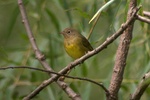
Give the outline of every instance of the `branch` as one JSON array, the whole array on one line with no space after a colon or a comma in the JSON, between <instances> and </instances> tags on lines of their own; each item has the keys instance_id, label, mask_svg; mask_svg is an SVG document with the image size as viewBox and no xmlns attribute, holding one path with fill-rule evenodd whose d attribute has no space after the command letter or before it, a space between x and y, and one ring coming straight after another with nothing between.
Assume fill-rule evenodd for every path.
<instances>
[{"instance_id":1,"label":"branch","mask_svg":"<svg viewBox=\"0 0 150 100\"><path fill-rule=\"evenodd\" d=\"M137 19L143 22L147 22L146 23L150 24L150 19L144 17L139 15L136 15Z\"/></svg>"},{"instance_id":2,"label":"branch","mask_svg":"<svg viewBox=\"0 0 150 100\"><path fill-rule=\"evenodd\" d=\"M109 91L110 95L107 98L107 100L117 100L118 98L118 92L120 88L123 78L124 70L126 65L126 61L127 57L130 44L130 42L132 38L132 32L135 19L133 19L131 23L128 24L126 29L121 36L119 45L117 50L115 64L113 70L111 81L109 87ZM130 0L129 10L128 11L127 20L132 19L130 18L135 17L135 12L137 12L139 8L136 8L136 0Z\"/></svg>"},{"instance_id":3,"label":"branch","mask_svg":"<svg viewBox=\"0 0 150 100\"><path fill-rule=\"evenodd\" d=\"M45 57L40 51L36 44L35 39L31 30L28 20L26 12L24 6L22 2L22 0L18 0L18 3L20 10L22 18L22 21L26 29L28 36L30 40L30 42L31 44L37 59L39 60L39 61L46 70L53 71L52 69L45 60ZM57 84L66 92L69 97L75 100L81 100L80 96L77 94L67 85L65 86L67 87L63 88L64 84L67 84L62 81L57 81ZM24 100L28 100L34 97L34 96L29 97L31 98L27 98ZM49 74L52 76L53 76L53 74Z\"/></svg>"},{"instance_id":4,"label":"branch","mask_svg":"<svg viewBox=\"0 0 150 100\"><path fill-rule=\"evenodd\" d=\"M16 66L14 67L10 66L8 67L0 67L0 70L15 69L25 68L28 69L35 70L48 73L55 74L61 76L63 76L67 78L76 79L85 81L90 82L99 86L104 89L107 94L109 94L109 92L108 91L102 83L99 83L90 79L86 78L77 77L73 76L69 76L65 74L60 74L56 72L45 70L39 68L35 68L26 66Z\"/></svg>"},{"instance_id":5,"label":"branch","mask_svg":"<svg viewBox=\"0 0 150 100\"><path fill-rule=\"evenodd\" d=\"M55 72L50 71L37 68L30 67L26 66L18 66L12 67L14 66L11 66L7 67L0 67L0 70L15 69L22 69L23 68L28 69L35 70L43 72L49 72L53 74L55 74Z\"/></svg>"},{"instance_id":6,"label":"branch","mask_svg":"<svg viewBox=\"0 0 150 100\"><path fill-rule=\"evenodd\" d=\"M96 48L92 51L89 52L80 58L76 60L73 62L72 62L63 69L60 71L59 70L59 74L65 74L70 70L81 63L82 62L83 62L87 59L95 55L106 48L109 44L110 44L118 37L119 37L128 26L130 24L135 20L135 15L139 9L135 9L133 12L132 16L123 24L122 25L120 29L110 37L106 39L107 40L103 42L103 44ZM56 75L54 76L53 76L49 79L47 80L45 84L43 84L43 83L36 88L31 94L31 95L34 94L38 93L39 92L47 86L58 79L60 76ZM30 96L29 94L28 96Z\"/></svg>"},{"instance_id":7,"label":"branch","mask_svg":"<svg viewBox=\"0 0 150 100\"><path fill-rule=\"evenodd\" d=\"M150 17L150 12L146 11L143 11L144 16Z\"/></svg>"},{"instance_id":8,"label":"branch","mask_svg":"<svg viewBox=\"0 0 150 100\"><path fill-rule=\"evenodd\" d=\"M142 79L142 80L135 91L131 96L130 100L140 100L141 97L148 86L149 86L150 82L150 72L146 73L148 74L145 74L143 78Z\"/></svg>"}]
</instances>

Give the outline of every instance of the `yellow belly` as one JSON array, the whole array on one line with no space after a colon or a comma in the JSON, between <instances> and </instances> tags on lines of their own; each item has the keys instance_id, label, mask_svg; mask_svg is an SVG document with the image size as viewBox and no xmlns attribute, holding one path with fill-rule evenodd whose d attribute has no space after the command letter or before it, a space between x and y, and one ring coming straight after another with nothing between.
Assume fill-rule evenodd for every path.
<instances>
[{"instance_id":1,"label":"yellow belly","mask_svg":"<svg viewBox=\"0 0 150 100\"><path fill-rule=\"evenodd\" d=\"M79 43L77 44L74 43L70 44L64 44L65 48L65 49L68 54L69 55L73 58L75 59L79 58L87 53L89 50L81 44Z\"/></svg>"}]
</instances>

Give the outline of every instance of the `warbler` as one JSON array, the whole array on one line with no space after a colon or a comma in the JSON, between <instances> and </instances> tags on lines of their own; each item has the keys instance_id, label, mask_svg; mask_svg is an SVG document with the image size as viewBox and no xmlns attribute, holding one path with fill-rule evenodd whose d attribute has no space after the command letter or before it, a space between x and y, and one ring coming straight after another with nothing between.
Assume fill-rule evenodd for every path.
<instances>
[{"instance_id":1,"label":"warbler","mask_svg":"<svg viewBox=\"0 0 150 100\"><path fill-rule=\"evenodd\" d=\"M64 38L64 47L69 56L70 56L74 59L80 58L81 56L85 55L88 51L92 51L93 49L93 48L87 39L81 34L76 30L72 28L66 28L60 33L63 34Z\"/></svg>"}]
</instances>

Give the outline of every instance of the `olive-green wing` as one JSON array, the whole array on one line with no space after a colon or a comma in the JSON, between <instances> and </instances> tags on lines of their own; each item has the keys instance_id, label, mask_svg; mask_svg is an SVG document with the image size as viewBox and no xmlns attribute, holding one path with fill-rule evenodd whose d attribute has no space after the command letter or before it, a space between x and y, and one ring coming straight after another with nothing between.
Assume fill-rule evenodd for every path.
<instances>
[{"instance_id":1,"label":"olive-green wing","mask_svg":"<svg viewBox=\"0 0 150 100\"><path fill-rule=\"evenodd\" d=\"M84 46L90 50L88 51L92 51L93 49L93 48L87 39L83 36L82 39L83 46Z\"/></svg>"}]
</instances>

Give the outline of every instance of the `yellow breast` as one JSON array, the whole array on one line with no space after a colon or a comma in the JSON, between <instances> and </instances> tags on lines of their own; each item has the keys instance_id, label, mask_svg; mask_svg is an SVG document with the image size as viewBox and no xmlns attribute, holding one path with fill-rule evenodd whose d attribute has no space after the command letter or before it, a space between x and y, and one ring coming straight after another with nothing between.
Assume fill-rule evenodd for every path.
<instances>
[{"instance_id":1,"label":"yellow breast","mask_svg":"<svg viewBox=\"0 0 150 100\"><path fill-rule=\"evenodd\" d=\"M65 49L68 54L69 55L73 58L75 59L79 58L84 55L89 51L88 48L84 47L81 41L80 40L76 41L77 40L73 40L71 41L67 42L69 41L64 41L64 45Z\"/></svg>"}]
</instances>

